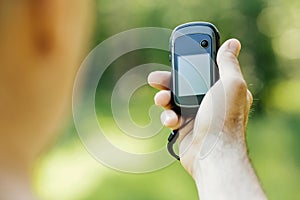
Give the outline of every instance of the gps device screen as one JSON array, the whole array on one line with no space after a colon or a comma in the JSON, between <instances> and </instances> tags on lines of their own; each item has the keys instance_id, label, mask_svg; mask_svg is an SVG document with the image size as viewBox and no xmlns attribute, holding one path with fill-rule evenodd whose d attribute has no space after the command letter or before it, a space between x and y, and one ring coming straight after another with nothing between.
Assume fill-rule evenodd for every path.
<instances>
[{"instance_id":1,"label":"gps device screen","mask_svg":"<svg viewBox=\"0 0 300 200\"><path fill-rule=\"evenodd\" d=\"M182 96L201 95L206 94L210 87L211 79L210 70L210 56L207 52L202 54L189 55L179 56L177 57L178 61L178 66L177 70L178 76L178 96Z\"/></svg>"}]
</instances>

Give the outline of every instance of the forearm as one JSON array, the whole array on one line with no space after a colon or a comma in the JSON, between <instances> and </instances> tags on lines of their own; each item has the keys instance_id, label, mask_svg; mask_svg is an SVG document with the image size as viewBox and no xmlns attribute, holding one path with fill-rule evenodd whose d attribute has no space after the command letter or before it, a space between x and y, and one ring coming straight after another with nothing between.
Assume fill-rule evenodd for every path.
<instances>
[{"instance_id":1,"label":"forearm","mask_svg":"<svg viewBox=\"0 0 300 200\"><path fill-rule=\"evenodd\" d=\"M196 182L199 194L202 200L209 199L228 199L232 200L237 199L254 199L258 200L263 199L267 199L261 187L258 179L252 167L246 151L246 146L243 138L235 139L230 138L222 133L216 145L209 155L204 158L196 158L193 176Z\"/></svg>"}]
</instances>

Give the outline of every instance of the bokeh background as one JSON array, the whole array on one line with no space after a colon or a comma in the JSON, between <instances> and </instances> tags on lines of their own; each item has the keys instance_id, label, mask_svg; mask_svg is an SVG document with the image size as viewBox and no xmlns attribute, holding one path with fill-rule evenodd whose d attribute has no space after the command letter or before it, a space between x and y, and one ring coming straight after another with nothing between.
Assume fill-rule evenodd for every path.
<instances>
[{"instance_id":1,"label":"bokeh background","mask_svg":"<svg viewBox=\"0 0 300 200\"><path fill-rule=\"evenodd\" d=\"M95 28L94 41L91 49L101 42L113 35L132 28L143 27L162 27L172 29L182 23L193 21L209 21L217 26L221 34L221 42L233 37L240 40L242 44L242 50L240 56L241 67L248 85L254 96L254 104L250 116L247 134L247 141L252 162L266 192L270 199L295 199L300 196L300 150L299 146L300 138L300 60L300 0L228 0L224 1L214 0L174 0L170 1L158 0L98 0L95 10L97 17ZM138 200L198 199L196 188L192 180L177 161L165 169L145 174L129 174L116 171L102 165L92 158L84 148L79 139L71 118L69 122L61 132L61 136L48 152L43 153L35 168L34 177L35 189L41 198L50 200L59 199L63 200L100 199L110 200L123 199ZM132 52L121 57L109 67L100 83L106 86L98 90L96 107L99 120L107 127L114 127L110 106L111 93L114 85L120 76L133 67L141 64L153 62L169 65L168 58L168 52L148 49ZM139 89L132 97L130 111L135 122L139 124L149 124L148 109L153 103L153 97L156 91L146 86ZM164 129L161 133L167 138L168 129Z\"/></svg>"}]
</instances>

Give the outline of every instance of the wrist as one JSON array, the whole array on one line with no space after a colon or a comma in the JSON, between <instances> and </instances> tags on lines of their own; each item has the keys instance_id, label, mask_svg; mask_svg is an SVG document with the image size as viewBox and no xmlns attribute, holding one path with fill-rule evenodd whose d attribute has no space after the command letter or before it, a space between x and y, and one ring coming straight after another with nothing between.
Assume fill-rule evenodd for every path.
<instances>
[{"instance_id":1,"label":"wrist","mask_svg":"<svg viewBox=\"0 0 300 200\"><path fill-rule=\"evenodd\" d=\"M209 164L211 169L211 167L216 167L217 172L223 168L221 164L230 164L234 160L241 162L250 162L247 154L247 150L246 143L243 136L237 134L233 137L223 132L218 133L220 134L215 134L216 139L208 139L207 135L201 146L201 150L196 153L196 157L194 160L192 178L196 179L202 171L198 169L208 168Z\"/></svg>"},{"instance_id":2,"label":"wrist","mask_svg":"<svg viewBox=\"0 0 300 200\"><path fill-rule=\"evenodd\" d=\"M198 156L195 160L194 167L192 175L195 180L201 199L265 199L263 191L252 167L248 156L245 141L243 135L232 137L229 134L221 133L218 140L212 150L204 157Z\"/></svg>"}]
</instances>

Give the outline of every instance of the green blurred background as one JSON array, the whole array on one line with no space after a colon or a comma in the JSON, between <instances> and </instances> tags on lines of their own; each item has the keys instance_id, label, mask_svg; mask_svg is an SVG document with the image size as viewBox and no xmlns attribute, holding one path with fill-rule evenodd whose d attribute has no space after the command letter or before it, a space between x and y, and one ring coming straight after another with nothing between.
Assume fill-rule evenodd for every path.
<instances>
[{"instance_id":1,"label":"green blurred background","mask_svg":"<svg viewBox=\"0 0 300 200\"><path fill-rule=\"evenodd\" d=\"M162 27L172 29L179 24L191 21L209 21L217 26L221 34L221 42L233 37L240 40L242 44L242 50L240 56L240 63L249 88L254 95L254 104L250 116L247 134L247 141L252 162L267 194L270 199L295 199L300 196L300 149L298 144L300 140L300 45L300 0L229 0L225 1L215 0L172 0L167 1L159 0L98 0L97 11L97 20L93 47L115 34L135 27ZM114 200L121 199L165 200L170 199L198 199L197 192L193 181L177 161L168 167L158 171L146 174L129 174L118 172L103 166L92 158L84 148L78 137L71 119L70 124L63 130L60 138L50 150L42 156L36 167L35 174L35 188L42 199L59 199L63 200L96 199ZM99 119L106 127L114 126L110 106L110 99L112 90L119 77L133 67L141 64L153 62L169 65L168 60L168 52L147 49L136 51L123 56L112 64L101 81L107 87L97 92L97 111ZM153 97L156 91L146 86L139 89L132 97L130 111L137 124L149 124L148 109L153 103ZM168 130L164 129L161 134L167 135ZM158 142L163 145L162 136Z\"/></svg>"}]
</instances>

